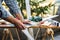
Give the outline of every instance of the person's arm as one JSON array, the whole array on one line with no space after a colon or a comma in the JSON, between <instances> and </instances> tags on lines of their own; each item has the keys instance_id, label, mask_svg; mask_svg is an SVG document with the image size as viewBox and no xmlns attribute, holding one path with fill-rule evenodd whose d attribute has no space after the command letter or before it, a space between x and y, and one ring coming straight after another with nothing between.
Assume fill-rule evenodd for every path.
<instances>
[{"instance_id":1,"label":"person's arm","mask_svg":"<svg viewBox=\"0 0 60 40\"><path fill-rule=\"evenodd\" d=\"M30 23L30 20L24 20L23 16L22 15L21 11L17 3L17 0L5 0L6 5L9 7L11 13L14 14L15 17L20 20L24 23Z\"/></svg>"},{"instance_id":2,"label":"person's arm","mask_svg":"<svg viewBox=\"0 0 60 40\"><path fill-rule=\"evenodd\" d=\"M16 27L20 29L24 29L25 27L23 23L19 20L11 16L9 16L6 18L3 19L12 23L15 24Z\"/></svg>"},{"instance_id":3,"label":"person's arm","mask_svg":"<svg viewBox=\"0 0 60 40\"><path fill-rule=\"evenodd\" d=\"M14 24L15 24L15 26L21 29L24 29L25 26L24 25L21 21L17 19L10 15L8 14L10 13L5 10L4 9L1 5L0 10L0 18L1 18Z\"/></svg>"}]
</instances>

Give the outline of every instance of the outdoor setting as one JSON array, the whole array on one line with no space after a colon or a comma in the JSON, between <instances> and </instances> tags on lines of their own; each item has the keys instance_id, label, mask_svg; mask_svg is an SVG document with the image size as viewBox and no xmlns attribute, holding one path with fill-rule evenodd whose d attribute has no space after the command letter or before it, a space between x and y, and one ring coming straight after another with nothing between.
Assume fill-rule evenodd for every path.
<instances>
[{"instance_id":1,"label":"outdoor setting","mask_svg":"<svg viewBox=\"0 0 60 40\"><path fill-rule=\"evenodd\" d=\"M60 40L60 0L0 0L0 40Z\"/></svg>"}]
</instances>

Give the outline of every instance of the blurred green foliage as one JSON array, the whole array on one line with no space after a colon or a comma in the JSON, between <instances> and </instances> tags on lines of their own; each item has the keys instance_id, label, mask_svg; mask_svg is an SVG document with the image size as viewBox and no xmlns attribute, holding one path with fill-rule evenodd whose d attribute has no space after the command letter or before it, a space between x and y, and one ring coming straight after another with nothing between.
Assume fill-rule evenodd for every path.
<instances>
[{"instance_id":1,"label":"blurred green foliage","mask_svg":"<svg viewBox=\"0 0 60 40\"><path fill-rule=\"evenodd\" d=\"M37 13L38 16L40 13L46 14L46 10L49 13L50 8L55 4L52 4L51 3L49 5L42 7L39 6L39 3L41 3L44 2L45 0L43 0L38 2L30 1L30 4L32 7L35 6L34 10L33 8L31 8L31 11ZM39 7L38 7L39 6Z\"/></svg>"},{"instance_id":2,"label":"blurred green foliage","mask_svg":"<svg viewBox=\"0 0 60 40\"><path fill-rule=\"evenodd\" d=\"M50 7L51 7L55 4L51 4L51 3L48 5L44 7L40 7L39 4L40 3L44 2L45 0L40 1L36 2L35 1L35 0L34 1L28 0L30 1L31 9L31 15L33 12L37 13L37 16L42 13L46 14L46 10L49 14ZM26 7L25 0L17 0L20 7L21 11L24 9L26 9ZM32 7L36 6L35 7L35 8ZM36 1L37 1L38 0L36 0ZM39 6L39 7L38 8L38 6Z\"/></svg>"},{"instance_id":3,"label":"blurred green foliage","mask_svg":"<svg viewBox=\"0 0 60 40\"><path fill-rule=\"evenodd\" d=\"M19 5L21 10L26 9L25 0L16 0L18 1L18 5Z\"/></svg>"}]
</instances>

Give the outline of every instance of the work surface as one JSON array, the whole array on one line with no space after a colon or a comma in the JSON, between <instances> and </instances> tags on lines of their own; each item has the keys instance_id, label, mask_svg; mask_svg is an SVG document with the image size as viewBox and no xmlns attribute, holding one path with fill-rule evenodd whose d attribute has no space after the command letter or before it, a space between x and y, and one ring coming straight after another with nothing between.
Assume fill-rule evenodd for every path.
<instances>
[{"instance_id":1,"label":"work surface","mask_svg":"<svg viewBox=\"0 0 60 40\"><path fill-rule=\"evenodd\" d=\"M31 24L25 24L26 28L60 28L59 26L49 25L38 24L38 22L31 22ZM10 24L2 24L1 23L0 28L16 28L14 24L8 23Z\"/></svg>"}]
</instances>

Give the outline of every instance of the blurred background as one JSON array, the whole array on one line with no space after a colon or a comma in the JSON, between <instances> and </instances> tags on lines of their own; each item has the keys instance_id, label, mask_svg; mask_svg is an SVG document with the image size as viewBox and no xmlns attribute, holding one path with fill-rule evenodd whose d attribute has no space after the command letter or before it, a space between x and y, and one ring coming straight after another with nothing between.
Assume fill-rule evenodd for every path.
<instances>
[{"instance_id":1,"label":"blurred background","mask_svg":"<svg viewBox=\"0 0 60 40\"><path fill-rule=\"evenodd\" d=\"M19 6L23 16L24 16L25 20L28 16L26 15L28 14L32 13L31 14L32 17L37 16L44 18L49 16L52 15L57 15L55 14L60 13L60 9L59 11L60 7L60 0L29 0L28 1L24 0L17 0L17 3ZM37 40L43 40L41 39L45 29L40 29L42 30L38 32L41 32L37 35L39 35L37 38ZM2 4L4 8L6 8L7 11L9 11L9 9L4 2ZM29 12L30 10L30 13L28 12L27 13L27 8L26 4L27 5L29 4L25 2L28 2L29 1L29 2L30 6L27 6L29 7L31 8L29 9L28 10ZM36 35L36 33L38 29L36 28L33 29L34 35L35 37ZM60 30L54 32L57 32L54 36L56 35L60 35ZM22 40L24 40L26 39L27 40L25 37L26 36L22 34L22 36L25 36L20 38L22 38ZM54 39L56 40L60 40L59 39L60 38L56 37L54 38L58 38L58 39ZM47 38L46 40L48 40ZM59 36L59 37L60 37L60 36Z\"/></svg>"}]
</instances>

